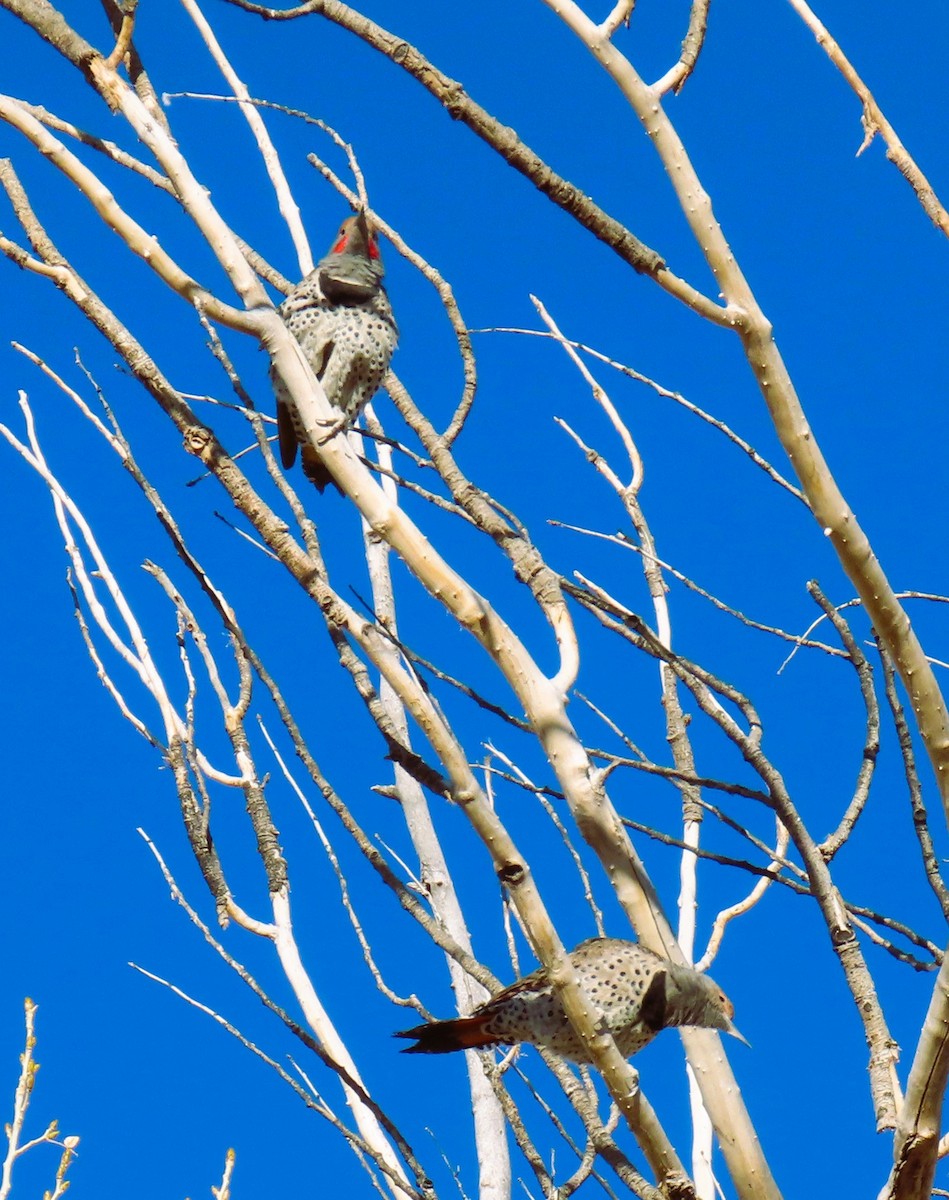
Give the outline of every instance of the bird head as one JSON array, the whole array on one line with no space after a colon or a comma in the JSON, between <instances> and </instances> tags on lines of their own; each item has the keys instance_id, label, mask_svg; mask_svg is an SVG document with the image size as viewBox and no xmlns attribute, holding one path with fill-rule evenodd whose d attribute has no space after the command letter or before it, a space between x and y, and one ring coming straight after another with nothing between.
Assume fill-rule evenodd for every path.
<instances>
[{"instance_id":1,"label":"bird head","mask_svg":"<svg viewBox=\"0 0 949 1200\"><path fill-rule=\"evenodd\" d=\"M695 1026L720 1030L751 1046L733 1023L734 1006L717 984L707 976L698 973L691 968L670 962L664 970L658 973L644 1000L644 1014L649 1022L658 1028L666 1026Z\"/></svg>"},{"instance_id":2,"label":"bird head","mask_svg":"<svg viewBox=\"0 0 949 1200\"><path fill-rule=\"evenodd\" d=\"M371 298L380 287L384 271L376 233L365 212L361 209L358 213L344 220L326 256L318 262L319 279L322 290L330 301L342 303L354 303Z\"/></svg>"}]
</instances>

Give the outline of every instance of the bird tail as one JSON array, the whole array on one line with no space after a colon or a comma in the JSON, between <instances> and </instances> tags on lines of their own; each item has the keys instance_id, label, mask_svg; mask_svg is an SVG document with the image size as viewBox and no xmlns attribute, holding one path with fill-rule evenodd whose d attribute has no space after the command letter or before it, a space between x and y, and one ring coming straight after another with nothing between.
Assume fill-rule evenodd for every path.
<instances>
[{"instance_id":1,"label":"bird tail","mask_svg":"<svg viewBox=\"0 0 949 1200\"><path fill-rule=\"evenodd\" d=\"M304 446L301 456L301 463L304 475L318 490L322 494L328 486L332 486L338 491L340 490L333 477L314 451L308 446Z\"/></svg>"},{"instance_id":2,"label":"bird tail","mask_svg":"<svg viewBox=\"0 0 949 1200\"><path fill-rule=\"evenodd\" d=\"M281 462L285 471L292 468L296 460L298 449L298 437L288 403L278 401L277 408L278 438ZM334 479L310 444L306 443L302 445L301 462L304 475L322 495L327 486L331 485L339 491Z\"/></svg>"},{"instance_id":3,"label":"bird tail","mask_svg":"<svg viewBox=\"0 0 949 1200\"><path fill-rule=\"evenodd\" d=\"M417 1053L439 1054L464 1049L487 1047L498 1044L498 1039L484 1028L487 1019L483 1014L427 1023L405 1031L395 1032L394 1037L416 1039L415 1045L406 1048L401 1052L410 1054Z\"/></svg>"}]
</instances>

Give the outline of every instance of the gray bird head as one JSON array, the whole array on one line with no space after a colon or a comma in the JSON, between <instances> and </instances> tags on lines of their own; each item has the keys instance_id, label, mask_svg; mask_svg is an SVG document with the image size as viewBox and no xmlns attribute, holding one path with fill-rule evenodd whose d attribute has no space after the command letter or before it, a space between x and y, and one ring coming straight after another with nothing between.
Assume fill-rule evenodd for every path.
<instances>
[{"instance_id":1,"label":"gray bird head","mask_svg":"<svg viewBox=\"0 0 949 1200\"><path fill-rule=\"evenodd\" d=\"M735 1008L714 981L689 967L670 962L652 980L642 1003L642 1016L649 1026L658 1030L666 1027L695 1026L720 1030L751 1046L731 1021Z\"/></svg>"},{"instance_id":2,"label":"gray bird head","mask_svg":"<svg viewBox=\"0 0 949 1200\"><path fill-rule=\"evenodd\" d=\"M327 255L317 264L320 286L326 298L335 303L353 303L371 298L380 287L384 271L376 235L364 211L360 212L344 221Z\"/></svg>"}]
</instances>

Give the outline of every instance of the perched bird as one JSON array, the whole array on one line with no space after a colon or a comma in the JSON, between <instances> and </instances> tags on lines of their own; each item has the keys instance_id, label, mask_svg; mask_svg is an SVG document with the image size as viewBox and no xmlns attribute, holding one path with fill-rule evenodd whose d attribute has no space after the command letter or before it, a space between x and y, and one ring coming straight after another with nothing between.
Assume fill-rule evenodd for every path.
<instances>
[{"instance_id":1,"label":"perched bird","mask_svg":"<svg viewBox=\"0 0 949 1200\"><path fill-rule=\"evenodd\" d=\"M569 955L584 991L611 1031L621 1053L627 1058L639 1051L664 1028L692 1025L721 1030L745 1041L732 1022L733 1006L712 980L689 967L673 963L636 943L612 938L594 938L583 942ZM522 1042L545 1048L576 1062L590 1062L542 968L516 981L466 1017L432 1022L393 1035L418 1040L403 1053L444 1053L456 1050Z\"/></svg>"},{"instance_id":2,"label":"perched bird","mask_svg":"<svg viewBox=\"0 0 949 1200\"><path fill-rule=\"evenodd\" d=\"M344 221L329 252L289 294L278 310L289 330L299 342L313 372L320 381L330 403L340 410L340 429L352 425L382 382L399 334L382 280L384 271L376 236L363 211ZM281 459L284 469L292 467L300 443L303 471L321 493L332 478L302 430L293 402L275 372L271 373L277 400L277 420Z\"/></svg>"}]
</instances>

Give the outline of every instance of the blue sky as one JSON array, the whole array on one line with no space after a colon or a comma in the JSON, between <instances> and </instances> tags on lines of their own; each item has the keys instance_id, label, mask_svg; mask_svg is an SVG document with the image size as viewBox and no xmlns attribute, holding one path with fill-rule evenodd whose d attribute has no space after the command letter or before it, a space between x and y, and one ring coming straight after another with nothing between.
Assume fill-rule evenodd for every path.
<instances>
[{"instance_id":1,"label":"blue sky","mask_svg":"<svg viewBox=\"0 0 949 1200\"><path fill-rule=\"evenodd\" d=\"M235 1196L306 1192L318 1178L337 1194L363 1195L368 1185L347 1148L269 1072L203 1016L127 967L132 959L216 1008L278 1059L297 1050L209 951L174 903L136 828L155 839L192 902L213 916L183 835L170 773L123 721L94 674L72 618L61 546L44 487L12 452L2 449L5 794L0 842L0 1109L11 1107L26 994L41 1006L33 1133L52 1117L83 1138L73 1176L77 1195L200 1196L219 1178L226 1147L237 1149ZM667 104L733 248L769 319L823 451L895 586L949 595L945 542L946 245L877 141L860 158L860 106L787 4L716 4L698 71ZM702 321L580 230L394 66L325 20L267 24L211 0L206 11L250 92L320 116L356 146L374 207L450 280L471 328L538 326L528 294L539 295L566 333L658 380L733 426L782 472L789 472L736 339ZM48 284L0 261L0 420L18 430L17 389L28 391L49 460L85 511L138 611L154 654L177 683L173 614L139 564L150 557L187 582L148 507L86 422L8 342L23 342L81 389L73 346L104 389L141 459L294 706L324 769L370 830L406 858L412 853L397 806L368 791L391 776L380 744L342 678L320 623L282 571L228 532L214 514L232 509L213 479L188 489L197 469L152 401L113 365L115 354ZM732 928L712 972L736 1003L736 1021L755 1048L729 1054L783 1195L874 1195L886 1178L890 1141L874 1134L861 1026L810 902L775 888L756 912ZM413 44L699 288L715 291L652 147L598 65L541 2L367 4L360 9ZM647 464L643 503L664 558L749 616L799 632L817 616L804 584L815 577L836 604L854 594L814 520L713 431L671 403L603 368L597 373L628 421ZM579 377L550 342L494 332L478 335L479 398L456 453L471 478L517 512L556 569L582 572L649 612L631 555L548 524L550 519L611 532L625 526L620 505L552 421L559 415L617 462L620 450ZM388 1034L414 1021L373 991L327 863L289 789L274 781L270 798L292 870L295 926L317 988L383 1103L415 1089L404 1129L447 1196L453 1187L440 1155L457 1164L468 1195L477 1189L461 1060L400 1060ZM837 824L859 765L863 719L849 666L802 653L779 675L786 645L743 629L676 585L671 595L676 648L749 693L765 718L765 744L818 838ZM186 392L228 396L199 326L11 130L0 136L54 240ZM890 3L822 3L820 12L943 200L949 194L944 57L949 15L929 0L895 11ZM894 739L887 733L868 811L836 869L843 893L945 943L941 914L922 883ZM236 109L179 98L168 108L177 138L227 220L288 276L296 277L293 249ZM462 390L459 360L434 293L389 247L387 283L403 336L393 367L435 424L446 425ZM324 816L390 985L448 1016L452 1003L443 965ZM3 12L3 88L134 149L134 139L53 53ZM653 663L616 660L616 647L582 617L583 669L578 685L666 762ZM405 507L486 593L546 666L555 660L547 628L494 550L410 499ZM137 44L159 92L220 91L223 85L180 6L142 5ZM457 811L432 804L483 960L510 979L492 866ZM498 806L529 857L565 943L594 932L562 852L522 793L499 790ZM274 114L267 119L319 256L346 208L305 161L311 149L345 166L315 130ZM507 704L503 687L486 659L410 583L402 588L400 627L407 642ZM164 197L115 171L103 175L129 209L199 279L223 288L220 270ZM933 980L864 947L907 1071ZM631 28L616 40L648 80L673 63L689 6L640 0ZM637 1059L645 1088L684 1153L688 1115L677 1038L667 1033ZM338 586L367 594L355 514L334 495L310 501ZM238 799L217 801L217 834L245 908L265 916L265 883L254 862ZM524 740L448 695L473 761L491 737L539 779L546 768ZM675 830L675 796L659 783L622 777L613 797L623 814ZM715 866L701 874L700 942L719 907L745 894L746 878ZM293 1003L264 946L231 930L227 944L287 1005ZM703 771L749 781L735 751L695 723ZM271 410L264 355L233 338L228 345L260 407ZM929 653L947 659L945 607L915 602L910 613ZM645 841L640 847L670 913L675 911L676 852ZM18 1165L15 1196L52 1184L53 1153L40 1147ZM77 1L60 7L96 45L106 45L104 20ZM250 440L241 418L200 409L234 452ZM927 765L920 764L939 854L948 852ZM595 745L606 737L575 699L570 713ZM622 914L599 884L610 933L626 935ZM226 649L210 611L191 595L216 650ZM120 684L148 721L156 715L118 667ZM709 824L709 845L734 854L741 846ZM765 838L768 814L737 810ZM385 399L378 411L396 437L403 429ZM20 237L7 207L0 230Z\"/></svg>"}]
</instances>

